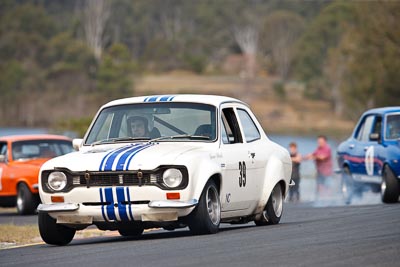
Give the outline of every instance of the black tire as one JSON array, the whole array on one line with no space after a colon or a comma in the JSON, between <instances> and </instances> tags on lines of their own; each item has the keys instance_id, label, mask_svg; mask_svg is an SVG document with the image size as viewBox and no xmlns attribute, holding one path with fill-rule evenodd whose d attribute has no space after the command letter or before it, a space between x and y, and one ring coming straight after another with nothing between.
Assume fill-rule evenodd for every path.
<instances>
[{"instance_id":1,"label":"black tire","mask_svg":"<svg viewBox=\"0 0 400 267\"><path fill-rule=\"evenodd\" d=\"M209 180L204 188L198 204L197 206L189 216L189 223L188 221L189 228L192 233L197 235L206 234L214 234L218 232L221 218L221 207L218 190L215 184L212 180Z\"/></svg>"},{"instance_id":2,"label":"black tire","mask_svg":"<svg viewBox=\"0 0 400 267\"><path fill-rule=\"evenodd\" d=\"M132 223L134 224L125 225L117 230L121 236L140 236L144 231L143 225L140 223Z\"/></svg>"},{"instance_id":3,"label":"black tire","mask_svg":"<svg viewBox=\"0 0 400 267\"><path fill-rule=\"evenodd\" d=\"M353 176L350 170L346 165L343 169L342 175L341 188L342 197L344 201L347 205L351 204L352 201L354 197L362 198L363 192L365 189L365 185L361 183L354 181Z\"/></svg>"},{"instance_id":4,"label":"black tire","mask_svg":"<svg viewBox=\"0 0 400 267\"><path fill-rule=\"evenodd\" d=\"M384 168L382 176L381 193L381 198L384 203L394 203L398 202L399 196L399 183L396 177L388 165L385 165Z\"/></svg>"},{"instance_id":5,"label":"black tire","mask_svg":"<svg viewBox=\"0 0 400 267\"><path fill-rule=\"evenodd\" d=\"M48 244L55 245L60 245L58 246L66 245L71 242L77 230L62 225L56 224L56 220L49 216L47 213L39 212L38 217L39 232L44 242Z\"/></svg>"},{"instance_id":6,"label":"black tire","mask_svg":"<svg viewBox=\"0 0 400 267\"><path fill-rule=\"evenodd\" d=\"M39 203L39 196L37 195L32 194L28 187L25 183L20 183L17 188L17 197L16 202L17 210L18 214L23 215L30 214L34 214Z\"/></svg>"},{"instance_id":7,"label":"black tire","mask_svg":"<svg viewBox=\"0 0 400 267\"><path fill-rule=\"evenodd\" d=\"M257 226L271 225L279 223L283 212L283 194L282 189L280 184L276 184L271 193L263 212L260 218L254 221Z\"/></svg>"},{"instance_id":8,"label":"black tire","mask_svg":"<svg viewBox=\"0 0 400 267\"><path fill-rule=\"evenodd\" d=\"M341 189L342 197L344 201L347 205L351 204L353 196L354 188L354 182L349 168L348 167L344 167L343 169L342 176L341 185Z\"/></svg>"}]
</instances>

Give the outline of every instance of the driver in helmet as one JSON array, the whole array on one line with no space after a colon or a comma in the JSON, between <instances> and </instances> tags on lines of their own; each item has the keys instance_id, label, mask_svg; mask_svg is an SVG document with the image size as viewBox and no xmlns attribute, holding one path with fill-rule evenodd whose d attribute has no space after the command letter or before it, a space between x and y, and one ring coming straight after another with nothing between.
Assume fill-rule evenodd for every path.
<instances>
[{"instance_id":1,"label":"driver in helmet","mask_svg":"<svg viewBox=\"0 0 400 267\"><path fill-rule=\"evenodd\" d=\"M148 126L148 121L145 117L139 116L133 116L128 118L128 129L130 130L132 138L133 137L148 137L150 136Z\"/></svg>"}]
</instances>

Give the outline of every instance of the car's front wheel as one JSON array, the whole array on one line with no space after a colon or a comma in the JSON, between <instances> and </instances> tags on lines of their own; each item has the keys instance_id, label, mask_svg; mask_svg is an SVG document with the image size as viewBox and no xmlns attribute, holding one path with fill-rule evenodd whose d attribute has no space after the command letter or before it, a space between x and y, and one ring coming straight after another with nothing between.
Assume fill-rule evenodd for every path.
<instances>
[{"instance_id":1,"label":"car's front wheel","mask_svg":"<svg viewBox=\"0 0 400 267\"><path fill-rule=\"evenodd\" d=\"M193 234L213 234L218 232L221 216L221 207L218 190L215 184L212 180L209 180L204 188L197 207L193 211L189 216L189 222L188 224L190 229Z\"/></svg>"},{"instance_id":2,"label":"car's front wheel","mask_svg":"<svg viewBox=\"0 0 400 267\"><path fill-rule=\"evenodd\" d=\"M48 244L55 245L66 245L71 242L77 230L61 225L57 224L55 219L54 219L46 213L39 212L38 219L39 231L42 238L44 242Z\"/></svg>"},{"instance_id":3,"label":"car's front wheel","mask_svg":"<svg viewBox=\"0 0 400 267\"><path fill-rule=\"evenodd\" d=\"M385 165L382 176L381 191L381 197L383 202L386 203L394 203L398 201L399 197L399 183L396 177L388 165Z\"/></svg>"},{"instance_id":4,"label":"car's front wheel","mask_svg":"<svg viewBox=\"0 0 400 267\"><path fill-rule=\"evenodd\" d=\"M271 193L261 217L255 220L256 225L259 226L274 224L278 224L280 221L283 211L283 194L282 189L280 183L276 184Z\"/></svg>"},{"instance_id":5,"label":"car's front wheel","mask_svg":"<svg viewBox=\"0 0 400 267\"><path fill-rule=\"evenodd\" d=\"M349 168L344 166L342 174L341 187L342 197L346 204L351 204L353 193L354 186L354 182L352 178L352 175Z\"/></svg>"},{"instance_id":6,"label":"car's front wheel","mask_svg":"<svg viewBox=\"0 0 400 267\"><path fill-rule=\"evenodd\" d=\"M39 197L36 195L32 194L28 187L25 183L20 183L17 188L17 198L16 202L17 210L18 214L22 215L29 214L33 214L35 211L39 203Z\"/></svg>"}]
</instances>

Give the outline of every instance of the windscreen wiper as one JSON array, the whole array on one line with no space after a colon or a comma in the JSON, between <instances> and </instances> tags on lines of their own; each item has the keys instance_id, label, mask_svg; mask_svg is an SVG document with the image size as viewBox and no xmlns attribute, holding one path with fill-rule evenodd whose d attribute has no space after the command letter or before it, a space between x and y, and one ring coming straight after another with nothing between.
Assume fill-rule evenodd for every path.
<instances>
[{"instance_id":1,"label":"windscreen wiper","mask_svg":"<svg viewBox=\"0 0 400 267\"><path fill-rule=\"evenodd\" d=\"M211 139L207 136L197 135L195 135L184 134L182 135L164 136L156 138L149 140L149 142L155 142L163 140L172 139L184 139L201 140L209 140Z\"/></svg>"},{"instance_id":2,"label":"windscreen wiper","mask_svg":"<svg viewBox=\"0 0 400 267\"><path fill-rule=\"evenodd\" d=\"M101 144L112 143L122 142L131 141L146 140L150 140L150 138L148 137L119 137L117 138L113 138L101 140L95 142L90 145L93 146Z\"/></svg>"}]
</instances>

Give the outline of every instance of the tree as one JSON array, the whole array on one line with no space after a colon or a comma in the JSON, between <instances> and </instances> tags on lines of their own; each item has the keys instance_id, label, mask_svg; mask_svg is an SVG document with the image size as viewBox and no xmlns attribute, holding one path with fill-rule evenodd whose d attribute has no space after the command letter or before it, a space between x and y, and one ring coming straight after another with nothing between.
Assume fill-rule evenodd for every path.
<instances>
[{"instance_id":1,"label":"tree","mask_svg":"<svg viewBox=\"0 0 400 267\"><path fill-rule=\"evenodd\" d=\"M271 53L273 62L275 63L278 74L284 82L288 78L293 56L294 45L300 36L304 28L304 21L302 17L290 11L276 11L267 16L262 34L263 43L263 47L266 51Z\"/></svg>"},{"instance_id":2,"label":"tree","mask_svg":"<svg viewBox=\"0 0 400 267\"><path fill-rule=\"evenodd\" d=\"M354 40L355 44L350 52L352 57L349 65L348 74L342 89L342 93L347 96L346 101L348 114L354 117L358 115L366 109L374 107L390 105L398 105L400 98L400 93L399 89L400 79L398 72L400 68L400 33L398 29L398 25L400 14L400 3L396 2L383 1L381 2L375 2L361 3L356 6L358 22L356 28L353 28L350 34Z\"/></svg>"},{"instance_id":3,"label":"tree","mask_svg":"<svg viewBox=\"0 0 400 267\"><path fill-rule=\"evenodd\" d=\"M135 68L135 64L130 58L129 51L125 45L121 44L113 44L107 51L99 67L97 78L97 93L102 101L107 101L118 98L130 96L133 94L133 79Z\"/></svg>"},{"instance_id":4,"label":"tree","mask_svg":"<svg viewBox=\"0 0 400 267\"><path fill-rule=\"evenodd\" d=\"M85 7L83 13L83 25L85 34L85 38L88 45L90 47L93 49L96 59L99 60L101 59L103 49L105 45L106 40L104 35L106 24L109 18L110 14L110 4L109 0L87 0L85 3Z\"/></svg>"},{"instance_id":5,"label":"tree","mask_svg":"<svg viewBox=\"0 0 400 267\"><path fill-rule=\"evenodd\" d=\"M342 36L345 33L349 26L354 25L356 17L354 2L337 1L327 5L312 22L300 39L296 49L296 56L294 60L296 77L307 84L306 94L311 97L323 99L329 98L331 94L322 85L326 83L323 79L323 66L330 48L338 46Z\"/></svg>"},{"instance_id":6,"label":"tree","mask_svg":"<svg viewBox=\"0 0 400 267\"><path fill-rule=\"evenodd\" d=\"M246 77L251 79L255 77L256 67L256 56L258 51L259 33L257 26L253 25L247 25L249 26L237 27L234 28L234 34L235 40L239 46L244 55L246 61L246 65L245 70Z\"/></svg>"},{"instance_id":7,"label":"tree","mask_svg":"<svg viewBox=\"0 0 400 267\"><path fill-rule=\"evenodd\" d=\"M351 36L352 31L348 30L342 37L337 47L333 47L328 50L327 54L327 58L323 66L323 75L325 83L324 87L328 89L326 90L331 92L330 96L333 108L335 115L339 116L343 115L345 107L345 103L344 98L348 97L348 95L344 93L342 89L346 81L347 75L349 70L349 66L353 58L352 53L355 47L355 43Z\"/></svg>"}]
</instances>

